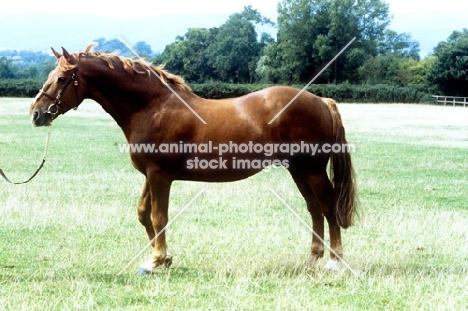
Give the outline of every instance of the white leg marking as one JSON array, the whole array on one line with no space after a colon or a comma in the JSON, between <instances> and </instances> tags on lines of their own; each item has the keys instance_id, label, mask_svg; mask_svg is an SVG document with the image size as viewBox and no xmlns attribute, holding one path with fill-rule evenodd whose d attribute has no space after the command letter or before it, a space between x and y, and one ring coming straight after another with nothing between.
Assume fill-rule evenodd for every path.
<instances>
[{"instance_id":1,"label":"white leg marking","mask_svg":"<svg viewBox=\"0 0 468 311\"><path fill-rule=\"evenodd\" d=\"M140 269L143 269L149 272L150 273L154 273L156 270L156 268L153 260L151 259L141 265Z\"/></svg>"},{"instance_id":2,"label":"white leg marking","mask_svg":"<svg viewBox=\"0 0 468 311\"><path fill-rule=\"evenodd\" d=\"M329 270L334 270L334 271L338 270L338 266L339 262L337 260L329 259L329 260L325 266L324 269Z\"/></svg>"}]
</instances>

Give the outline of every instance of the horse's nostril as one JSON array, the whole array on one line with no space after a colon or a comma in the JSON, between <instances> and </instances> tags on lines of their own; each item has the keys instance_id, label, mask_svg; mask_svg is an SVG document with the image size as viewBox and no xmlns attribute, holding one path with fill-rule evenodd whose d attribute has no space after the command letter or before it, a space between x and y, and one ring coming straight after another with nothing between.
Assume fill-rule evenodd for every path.
<instances>
[{"instance_id":1,"label":"horse's nostril","mask_svg":"<svg viewBox=\"0 0 468 311\"><path fill-rule=\"evenodd\" d=\"M32 119L34 120L32 121L36 121L39 117L39 111L37 110L36 109L33 113Z\"/></svg>"}]
</instances>

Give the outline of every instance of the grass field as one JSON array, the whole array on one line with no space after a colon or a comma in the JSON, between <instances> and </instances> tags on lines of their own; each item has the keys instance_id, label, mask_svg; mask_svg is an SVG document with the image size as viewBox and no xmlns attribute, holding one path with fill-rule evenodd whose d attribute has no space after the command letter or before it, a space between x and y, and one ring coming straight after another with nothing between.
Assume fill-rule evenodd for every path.
<instances>
[{"instance_id":1,"label":"grass field","mask_svg":"<svg viewBox=\"0 0 468 311\"><path fill-rule=\"evenodd\" d=\"M329 252L316 269L306 270L303 265L308 255L311 235L310 230L271 193L272 189L309 224L310 219L302 199L287 172L281 169L264 172L241 182L222 184L176 182L172 190L170 215L174 217L201 190L206 189L168 229L168 245L174 257L173 266L148 277L135 276L135 271L150 255L149 249L119 276L118 272L148 243L145 231L137 219L136 208L144 178L132 168L128 156L120 153L116 144L126 142L119 128L96 104L88 102L54 122L47 162L37 177L28 185L11 185L0 180L0 310L459 310L468 309L468 109L436 106L408 105L340 105L348 139L356 148L353 158L358 180L361 216L356 226L343 231L345 259L356 274L345 268L331 272L323 270ZM28 114L29 101L24 99L0 99L0 166L14 181L28 178L40 162L47 129L31 127Z\"/></svg>"}]
</instances>

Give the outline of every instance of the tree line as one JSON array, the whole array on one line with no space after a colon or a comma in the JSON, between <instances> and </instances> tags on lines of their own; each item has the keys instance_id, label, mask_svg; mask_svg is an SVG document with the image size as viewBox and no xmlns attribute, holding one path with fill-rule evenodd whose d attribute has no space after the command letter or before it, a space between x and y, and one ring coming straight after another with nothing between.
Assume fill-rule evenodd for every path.
<instances>
[{"instance_id":1,"label":"tree line","mask_svg":"<svg viewBox=\"0 0 468 311\"><path fill-rule=\"evenodd\" d=\"M209 81L221 81L229 83L303 84L308 82L353 38L357 38L350 46L319 78L315 83L320 84L335 84L374 85L383 84L395 87L410 87L427 92L461 96L468 96L467 80L468 60L468 34L466 29L453 32L446 42L441 42L430 56L420 59L419 43L411 38L410 33L398 33L388 28L391 21L388 4L380 0L282 0L278 5L278 19L276 24L264 17L249 5L241 12L232 14L224 24L217 28L191 28L183 35L177 37L174 43L168 45L162 53L152 61L156 64L164 64L168 70L181 75L193 83L205 83ZM260 25L274 26L276 30L276 39L267 33L258 31Z\"/></svg>"},{"instance_id":2,"label":"tree line","mask_svg":"<svg viewBox=\"0 0 468 311\"><path fill-rule=\"evenodd\" d=\"M389 5L382 0L282 0L278 5L278 18L276 24L248 5L242 12L234 13L220 27L206 28L190 28L184 35L180 35L159 54L155 55L148 44L140 41L133 47L139 54L157 65L164 64L166 69L185 78L191 84L203 84L221 82L235 84L277 84L302 85L308 82L352 39L357 38L319 77L314 84L371 86L386 85L392 88L411 88L419 92L460 96L468 96L468 30L454 31L446 41L438 44L431 55L421 59L419 55L419 43L411 38L409 33L398 33L389 28L390 22ZM0 80L25 79L45 80L49 71L55 67L53 57L37 52L35 61L27 52L15 52L13 56L0 51ZM108 40L101 38L96 40L99 44L97 50L104 52L120 51L122 55L131 56L131 52L117 39ZM265 28L274 29L266 33Z\"/></svg>"}]
</instances>

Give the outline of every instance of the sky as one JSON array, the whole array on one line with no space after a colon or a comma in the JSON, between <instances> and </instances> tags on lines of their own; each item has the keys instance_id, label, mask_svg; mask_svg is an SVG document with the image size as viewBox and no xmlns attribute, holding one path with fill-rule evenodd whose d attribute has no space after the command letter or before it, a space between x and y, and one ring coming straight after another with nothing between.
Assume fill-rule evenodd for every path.
<instances>
[{"instance_id":1,"label":"sky","mask_svg":"<svg viewBox=\"0 0 468 311\"><path fill-rule=\"evenodd\" d=\"M68 2L61 0L46 0L42 1L18 0L5 2L0 9L0 13L44 12L63 13L80 13L91 14L108 17L129 18L137 18L172 14L189 13L208 13L212 14L219 13L232 13L241 11L244 6L251 5L265 15L276 13L278 0L238 0L234 1L204 0L154 1L136 1L132 6L127 2L123 5L118 5L110 2L91 0L81 0L77 2ZM465 1L455 0L434 1L420 0L383 0L390 5L390 12L394 14L401 13L409 13L415 16L431 13L437 13L448 18L445 22L450 21L450 14L460 15L457 13L466 12L468 5Z\"/></svg>"},{"instance_id":2,"label":"sky","mask_svg":"<svg viewBox=\"0 0 468 311\"><path fill-rule=\"evenodd\" d=\"M127 2L123 5L119 5L114 2L91 0L68 1L56 0L33 1L29 0L15 0L4 3L0 8L0 14L9 13L19 13L36 12L86 14L123 19L131 19L181 14L230 14L242 11L244 6L251 5L263 15L268 17L276 22L277 0L239 0L231 1L209 0L196 0L162 1L158 0ZM407 32L411 34L413 39L419 41L421 46L421 53L423 57L430 53L437 43L446 40L452 31L467 28L466 15L468 7L468 1L452 0L437 1L417 0L383 0L391 6L389 10L394 19L390 28L400 33Z\"/></svg>"},{"instance_id":3,"label":"sky","mask_svg":"<svg viewBox=\"0 0 468 311\"><path fill-rule=\"evenodd\" d=\"M62 0L48 0L31 2L31 0L16 0L9 1L0 8L0 13L44 12L55 13L80 13L96 15L107 17L114 17L127 19L176 14L190 13L193 14L208 14L231 13L242 11L243 7L247 5L251 5L260 12L265 13L269 11L272 13L276 12L276 1L262 0L241 0L231 1L209 0L195 0L163 1L159 0L126 2L122 2L126 5L120 5L115 2L91 0L84 0L67 2ZM68 2L70 6L65 6Z\"/></svg>"}]
</instances>

